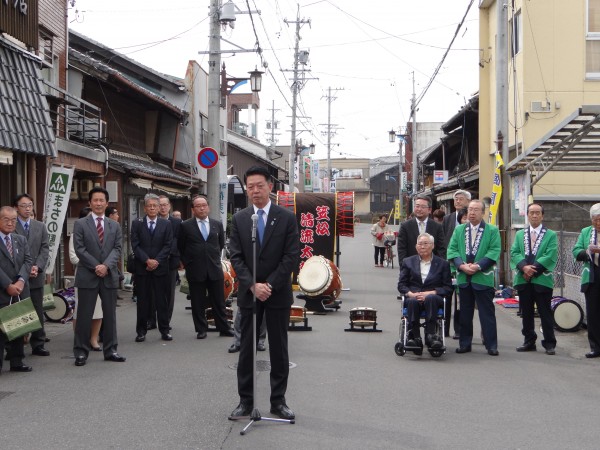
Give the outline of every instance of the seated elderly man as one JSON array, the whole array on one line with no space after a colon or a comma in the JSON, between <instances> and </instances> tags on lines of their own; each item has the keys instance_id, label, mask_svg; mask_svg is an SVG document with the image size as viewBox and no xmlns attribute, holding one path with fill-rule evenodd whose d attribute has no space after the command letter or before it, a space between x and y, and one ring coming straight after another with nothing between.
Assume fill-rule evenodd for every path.
<instances>
[{"instance_id":1,"label":"seated elderly man","mask_svg":"<svg viewBox=\"0 0 600 450\"><path fill-rule=\"evenodd\" d=\"M442 338L436 334L436 320L437 312L443 305L443 297L451 295L452 289L452 281L449 263L440 257L433 255L434 237L427 233L423 233L418 236L416 245L417 255L406 258L402 261L398 286L398 290L405 298L405 305L407 312L409 339L407 346L422 346L419 323L421 312L425 309L426 317L425 331L426 335L426 345L431 348L442 348Z\"/></svg>"}]
</instances>

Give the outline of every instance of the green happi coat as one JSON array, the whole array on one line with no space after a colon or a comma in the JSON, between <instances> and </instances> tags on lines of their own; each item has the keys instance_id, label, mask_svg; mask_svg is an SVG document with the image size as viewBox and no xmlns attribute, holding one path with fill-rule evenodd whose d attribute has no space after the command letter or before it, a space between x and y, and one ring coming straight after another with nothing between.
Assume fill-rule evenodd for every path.
<instances>
[{"instance_id":1,"label":"green happi coat","mask_svg":"<svg viewBox=\"0 0 600 450\"><path fill-rule=\"evenodd\" d=\"M572 252L575 260L584 262L584 266L581 275L581 292L586 292L589 284L595 282L593 278L593 271L591 271L591 260L589 256L586 252L590 243L590 238L593 227L590 226L582 229Z\"/></svg>"},{"instance_id":2,"label":"green happi coat","mask_svg":"<svg viewBox=\"0 0 600 450\"><path fill-rule=\"evenodd\" d=\"M494 266L500 257L501 249L501 240L499 231L496 226L484 223L484 229L474 262L482 267L482 270L474 274L471 278L470 283L495 288L494 277ZM451 238L447 251L447 259L451 262L456 264L456 257L466 264L467 260L465 234L465 228L471 224L467 223L456 227ZM463 272L457 270L457 282L458 286L464 286L469 283L467 275ZM487 263L482 262L487 261Z\"/></svg>"},{"instance_id":3,"label":"green happi coat","mask_svg":"<svg viewBox=\"0 0 600 450\"><path fill-rule=\"evenodd\" d=\"M529 282L553 289L554 285L553 278L553 272L556 266L558 258L558 253L557 236L555 232L547 228L540 244L532 264L539 268L540 264L545 270L538 270L538 272ZM527 284L522 271L517 267L529 264L525 262L526 259L524 241L524 234L528 229L517 231L510 253L511 257L510 262L510 268L515 271L513 283L514 287Z\"/></svg>"}]
</instances>

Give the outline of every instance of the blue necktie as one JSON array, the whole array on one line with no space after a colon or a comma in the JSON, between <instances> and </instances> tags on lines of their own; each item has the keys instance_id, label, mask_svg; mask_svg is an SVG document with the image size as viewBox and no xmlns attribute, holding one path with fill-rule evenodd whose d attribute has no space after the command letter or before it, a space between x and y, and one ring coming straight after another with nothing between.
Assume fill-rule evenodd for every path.
<instances>
[{"instance_id":1,"label":"blue necktie","mask_svg":"<svg viewBox=\"0 0 600 450\"><path fill-rule=\"evenodd\" d=\"M29 224L27 221L24 225L24 230L27 236L29 235Z\"/></svg>"},{"instance_id":2,"label":"blue necktie","mask_svg":"<svg viewBox=\"0 0 600 450\"><path fill-rule=\"evenodd\" d=\"M151 235L155 234L154 233L154 221L150 221L149 226L150 224L150 226L149 230Z\"/></svg>"},{"instance_id":3,"label":"blue necktie","mask_svg":"<svg viewBox=\"0 0 600 450\"><path fill-rule=\"evenodd\" d=\"M208 237L208 230L207 230L205 221L200 221L201 228L201 232L205 240L206 241Z\"/></svg>"},{"instance_id":4,"label":"blue necktie","mask_svg":"<svg viewBox=\"0 0 600 450\"><path fill-rule=\"evenodd\" d=\"M258 215L258 221L257 226L259 237L260 242L262 243L264 235L265 225L263 217L264 215L264 210L260 209L257 211Z\"/></svg>"}]
</instances>

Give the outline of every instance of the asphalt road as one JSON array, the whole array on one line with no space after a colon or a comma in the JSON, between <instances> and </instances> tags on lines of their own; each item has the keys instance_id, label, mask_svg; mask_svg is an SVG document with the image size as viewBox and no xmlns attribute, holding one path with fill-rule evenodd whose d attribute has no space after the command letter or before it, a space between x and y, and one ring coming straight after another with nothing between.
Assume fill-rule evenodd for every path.
<instances>
[{"instance_id":1,"label":"asphalt road","mask_svg":"<svg viewBox=\"0 0 600 450\"><path fill-rule=\"evenodd\" d=\"M598 449L599 360L586 360L583 356L588 349L585 331L558 334L557 356L547 356L542 352L521 354L514 351L521 342L520 322L514 311L497 306L500 357L489 357L477 338L471 354L455 355L456 341L448 341L448 354L435 359L428 355L397 357L393 348L398 336L400 310L396 295L397 269L374 268L368 225L358 225L355 238L342 238L340 269L345 288L340 311L308 317L312 331L290 332L290 358L294 365L290 372L287 402L297 415L295 425L259 421L242 437L239 432L247 422L230 422L226 417L238 403L235 367L237 355L226 352L232 340L210 333L208 339L197 341L184 294L178 294L173 323L173 342L163 342L156 330L150 331L145 343L135 343L135 306L128 293L118 309L120 352L128 358L126 363L103 362L101 353L91 354L86 367L74 367L72 356L72 331L70 325L48 324L50 357L27 356L25 362L35 368L31 374L17 374L4 371L0 377L0 449L349 449L359 448L380 449ZM348 333L349 309L360 306L377 308L379 333ZM257 405L264 415L269 415L269 372L259 371ZM259 363L267 359L268 353L258 353ZM475 319L475 336L480 332Z\"/></svg>"}]
</instances>

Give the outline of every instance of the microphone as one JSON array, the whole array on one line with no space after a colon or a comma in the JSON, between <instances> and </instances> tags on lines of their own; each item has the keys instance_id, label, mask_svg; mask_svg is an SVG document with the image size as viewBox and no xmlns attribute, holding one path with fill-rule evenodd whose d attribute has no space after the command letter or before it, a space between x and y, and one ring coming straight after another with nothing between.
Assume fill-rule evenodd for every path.
<instances>
[{"instance_id":1,"label":"microphone","mask_svg":"<svg viewBox=\"0 0 600 450\"><path fill-rule=\"evenodd\" d=\"M252 240L255 241L256 239L256 233L257 227L258 215L257 214L253 214L251 217L252 221Z\"/></svg>"}]
</instances>

